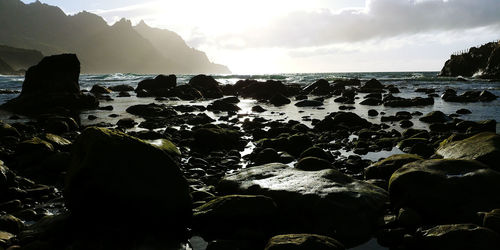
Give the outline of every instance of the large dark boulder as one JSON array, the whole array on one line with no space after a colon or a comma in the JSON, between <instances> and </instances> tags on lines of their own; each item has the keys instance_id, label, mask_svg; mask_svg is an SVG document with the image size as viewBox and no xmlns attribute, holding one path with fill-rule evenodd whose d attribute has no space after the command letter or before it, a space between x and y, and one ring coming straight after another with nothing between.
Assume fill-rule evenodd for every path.
<instances>
[{"instance_id":1,"label":"large dark boulder","mask_svg":"<svg viewBox=\"0 0 500 250\"><path fill-rule=\"evenodd\" d=\"M476 160L485 164L498 171L500 171L500 136L491 132L484 132L466 139L458 141L452 141L452 139L448 139L442 142L439 148L437 149L436 154L440 155L448 159L455 159Z\"/></svg>"},{"instance_id":2,"label":"large dark boulder","mask_svg":"<svg viewBox=\"0 0 500 250\"><path fill-rule=\"evenodd\" d=\"M274 96L280 94L288 97L288 88L280 81L269 80L265 82L261 82L254 80L240 80L233 86L238 95L247 98L251 98L259 100L270 100Z\"/></svg>"},{"instance_id":3,"label":"large dark boulder","mask_svg":"<svg viewBox=\"0 0 500 250\"><path fill-rule=\"evenodd\" d=\"M153 96L164 96L168 95L170 89L175 88L177 84L177 77L174 75L159 75L154 78L155 79L150 78L140 81L136 90L136 92L146 91L147 94Z\"/></svg>"},{"instance_id":4,"label":"large dark boulder","mask_svg":"<svg viewBox=\"0 0 500 250\"><path fill-rule=\"evenodd\" d=\"M97 107L99 103L95 97L83 94L80 90L79 82L80 66L80 62L75 54L64 54L60 55L56 55L43 58L40 63L28 69L26 73L25 78L20 96L11 100L0 107L16 112L26 114L38 114L54 110L60 108L72 111L78 111L84 109L92 109Z\"/></svg>"},{"instance_id":5,"label":"large dark boulder","mask_svg":"<svg viewBox=\"0 0 500 250\"><path fill-rule=\"evenodd\" d=\"M64 192L65 202L73 217L77 221L93 228L103 226L129 231L140 232L154 230L166 230L174 234L183 234L186 227L190 224L192 213L188 184L177 164L171 156L172 152L178 151L172 143L154 146L139 139L117 131L94 127L90 127L83 131L74 144L71 154L71 165L66 177Z\"/></svg>"},{"instance_id":6,"label":"large dark boulder","mask_svg":"<svg viewBox=\"0 0 500 250\"><path fill-rule=\"evenodd\" d=\"M392 204L398 207L409 207L419 212L427 222L436 223L453 223L474 222L477 218L477 212L489 211L500 206L500 198L497 193L500 188L500 173L477 161L470 160L439 159L435 160L417 161L405 165L394 172L390 179L389 190Z\"/></svg>"},{"instance_id":7,"label":"large dark boulder","mask_svg":"<svg viewBox=\"0 0 500 250\"><path fill-rule=\"evenodd\" d=\"M280 225L284 231L299 233L315 233L331 236L348 246L353 246L367 240L374 232L378 221L383 214L383 207L388 198L386 191L369 183L356 180L333 169L317 171L302 171L277 162L269 164L243 169L227 175L222 179L217 188L221 194L231 194L263 195L271 198L277 203L279 219L283 222Z\"/></svg>"},{"instance_id":8,"label":"large dark boulder","mask_svg":"<svg viewBox=\"0 0 500 250\"><path fill-rule=\"evenodd\" d=\"M321 131L332 131L340 127L351 130L358 130L362 128L369 128L372 124L365 119L360 117L356 114L351 112L337 112L331 114L326 117L321 121L315 125L314 129Z\"/></svg>"},{"instance_id":9,"label":"large dark boulder","mask_svg":"<svg viewBox=\"0 0 500 250\"><path fill-rule=\"evenodd\" d=\"M220 98L224 95L223 94L218 82L211 76L202 75L198 75L189 80L189 85L191 86L199 91L200 91L204 98Z\"/></svg>"}]
</instances>

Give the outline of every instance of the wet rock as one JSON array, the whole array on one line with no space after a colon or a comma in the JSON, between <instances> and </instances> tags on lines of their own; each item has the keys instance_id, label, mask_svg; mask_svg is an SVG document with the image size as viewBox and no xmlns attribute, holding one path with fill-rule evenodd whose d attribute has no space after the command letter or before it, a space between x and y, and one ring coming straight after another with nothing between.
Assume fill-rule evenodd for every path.
<instances>
[{"instance_id":1,"label":"wet rock","mask_svg":"<svg viewBox=\"0 0 500 250\"><path fill-rule=\"evenodd\" d=\"M276 106L281 106L292 103L291 102L290 99L289 99L285 96L281 94L275 94L269 101L270 103Z\"/></svg>"},{"instance_id":2,"label":"wet rock","mask_svg":"<svg viewBox=\"0 0 500 250\"><path fill-rule=\"evenodd\" d=\"M20 134L17 129L8 124L1 121L0 122L0 138L3 137L13 136L14 137L20 137Z\"/></svg>"},{"instance_id":3,"label":"wet rock","mask_svg":"<svg viewBox=\"0 0 500 250\"><path fill-rule=\"evenodd\" d=\"M328 95L330 92L330 85L327 80L323 79L321 79L317 81L311 84L310 84L302 89L302 93L306 94L321 95Z\"/></svg>"},{"instance_id":4,"label":"wet rock","mask_svg":"<svg viewBox=\"0 0 500 250\"><path fill-rule=\"evenodd\" d=\"M479 250L496 249L500 248L500 235L489 229L470 224L452 224L448 225L440 225L420 232L420 236L417 241L418 245L413 246L420 249L428 249L432 250L445 249L475 249Z\"/></svg>"},{"instance_id":5,"label":"wet rock","mask_svg":"<svg viewBox=\"0 0 500 250\"><path fill-rule=\"evenodd\" d=\"M306 171L314 171L328 169L332 168L332 164L328 161L324 159L315 157L304 157L299 160L295 167L295 168Z\"/></svg>"},{"instance_id":6,"label":"wet rock","mask_svg":"<svg viewBox=\"0 0 500 250\"><path fill-rule=\"evenodd\" d=\"M119 91L118 97L130 97L131 95L127 92L121 91L120 93Z\"/></svg>"},{"instance_id":7,"label":"wet rock","mask_svg":"<svg viewBox=\"0 0 500 250\"><path fill-rule=\"evenodd\" d=\"M65 138L54 134L47 133L42 136L42 139L48 142L57 150L62 150L66 151L67 150L71 147L72 143L72 142Z\"/></svg>"},{"instance_id":8,"label":"wet rock","mask_svg":"<svg viewBox=\"0 0 500 250\"><path fill-rule=\"evenodd\" d=\"M307 149L300 154L300 158L309 157L315 157L323 159L328 160L332 158L332 155L329 153L318 147L314 147L314 146Z\"/></svg>"},{"instance_id":9,"label":"wet rock","mask_svg":"<svg viewBox=\"0 0 500 250\"><path fill-rule=\"evenodd\" d=\"M466 109L460 109L455 112L458 114L464 114L462 115L467 114L471 114L472 112L470 110Z\"/></svg>"},{"instance_id":10,"label":"wet rock","mask_svg":"<svg viewBox=\"0 0 500 250\"><path fill-rule=\"evenodd\" d=\"M384 92L384 85L377 80L375 79L371 79L365 83L359 88L359 92L362 93L379 93Z\"/></svg>"},{"instance_id":11,"label":"wet rock","mask_svg":"<svg viewBox=\"0 0 500 250\"><path fill-rule=\"evenodd\" d=\"M287 165L276 163L239 170L232 174L227 175L222 179L217 188L221 193L228 194L237 193L241 194L264 195L272 198L276 203L279 209L279 213L283 218L283 227L290 232L320 233L333 236L347 245L352 246L368 239L372 233L383 209L384 204L387 200L387 194L383 189L364 182L355 180L333 169L318 171L304 171L288 167Z\"/></svg>"},{"instance_id":12,"label":"wet rock","mask_svg":"<svg viewBox=\"0 0 500 250\"><path fill-rule=\"evenodd\" d=\"M223 100L216 100L207 106L207 110L213 111L217 111L236 112L240 110L240 109L238 106L232 103L227 102Z\"/></svg>"},{"instance_id":13,"label":"wet rock","mask_svg":"<svg viewBox=\"0 0 500 250\"><path fill-rule=\"evenodd\" d=\"M123 92L134 91L134 88L133 87L129 85L121 84L122 85L111 86L107 88L109 89L116 92Z\"/></svg>"},{"instance_id":14,"label":"wet rock","mask_svg":"<svg viewBox=\"0 0 500 250\"><path fill-rule=\"evenodd\" d=\"M131 118L122 118L117 122L117 126L121 128L131 128L135 127L136 124L137 126L137 122L136 122Z\"/></svg>"},{"instance_id":15,"label":"wet rock","mask_svg":"<svg viewBox=\"0 0 500 250\"><path fill-rule=\"evenodd\" d=\"M91 93L98 94L107 94L111 93L111 90L107 88L100 85L93 85L93 86L90 91Z\"/></svg>"},{"instance_id":16,"label":"wet rock","mask_svg":"<svg viewBox=\"0 0 500 250\"><path fill-rule=\"evenodd\" d=\"M101 128L91 127L84 130L75 142L71 157L71 165L66 177L66 184L64 190L64 195L66 204L75 219L83 224L91 223L93 227L97 224L102 224L127 230L150 230L165 229L176 235L182 235L186 226L190 225L191 211L191 200L187 183L176 163L165 150L120 132Z\"/></svg>"},{"instance_id":17,"label":"wet rock","mask_svg":"<svg viewBox=\"0 0 500 250\"><path fill-rule=\"evenodd\" d=\"M433 111L419 118L420 121L427 123L443 123L447 122L451 120L451 118L450 118L442 112L440 111Z\"/></svg>"},{"instance_id":18,"label":"wet rock","mask_svg":"<svg viewBox=\"0 0 500 250\"><path fill-rule=\"evenodd\" d=\"M141 91L145 91L151 96L167 96L169 92L167 92L171 89L175 88L177 85L177 77L174 75L168 75L170 76L162 75L158 75L153 79L149 78L149 79L142 80L138 85L135 91L139 94Z\"/></svg>"},{"instance_id":19,"label":"wet rock","mask_svg":"<svg viewBox=\"0 0 500 250\"><path fill-rule=\"evenodd\" d=\"M295 102L295 106L300 107L315 107L322 106L323 104L323 102L314 100L303 100L296 103Z\"/></svg>"},{"instance_id":20,"label":"wet rock","mask_svg":"<svg viewBox=\"0 0 500 250\"><path fill-rule=\"evenodd\" d=\"M494 133L488 132L481 133L466 139L454 142L450 139L442 142L436 152L437 154L449 159L459 159L476 160L481 162L496 170L500 170L499 161L500 163L500 136Z\"/></svg>"},{"instance_id":21,"label":"wet rock","mask_svg":"<svg viewBox=\"0 0 500 250\"><path fill-rule=\"evenodd\" d=\"M397 154L388 157L371 165L365 169L365 175L367 179L380 179L389 180L393 173L400 168L406 164L416 161L423 160L422 158L416 155L410 154Z\"/></svg>"},{"instance_id":22,"label":"wet rock","mask_svg":"<svg viewBox=\"0 0 500 250\"><path fill-rule=\"evenodd\" d=\"M111 111L115 108L111 105L106 106L98 107L98 110L102 110Z\"/></svg>"},{"instance_id":23,"label":"wet rock","mask_svg":"<svg viewBox=\"0 0 500 250\"><path fill-rule=\"evenodd\" d=\"M280 81L269 80L265 82L261 82L254 80L239 80L234 86L238 94L246 98L253 98L259 100L270 100L274 95L280 94L285 96L289 96L287 87Z\"/></svg>"},{"instance_id":24,"label":"wet rock","mask_svg":"<svg viewBox=\"0 0 500 250\"><path fill-rule=\"evenodd\" d=\"M500 233L500 209L495 209L493 210L482 214L483 218L483 226L492 230L496 232L496 233Z\"/></svg>"},{"instance_id":25,"label":"wet rock","mask_svg":"<svg viewBox=\"0 0 500 250\"><path fill-rule=\"evenodd\" d=\"M391 107L407 107L426 106L433 105L435 100L431 97L424 98L420 97L410 98L409 99L400 97L395 97L391 95L387 95L383 100L383 102L384 106Z\"/></svg>"},{"instance_id":26,"label":"wet rock","mask_svg":"<svg viewBox=\"0 0 500 250\"><path fill-rule=\"evenodd\" d=\"M349 112L337 112L329 115L317 124L316 124L314 128L321 131L335 130L339 127L343 127L349 129L358 130L362 128L369 128L372 124L365 119L358 116L357 114Z\"/></svg>"},{"instance_id":27,"label":"wet rock","mask_svg":"<svg viewBox=\"0 0 500 250\"><path fill-rule=\"evenodd\" d=\"M360 105L377 106L381 104L382 104L382 100L374 98L368 98L359 103Z\"/></svg>"},{"instance_id":28,"label":"wet rock","mask_svg":"<svg viewBox=\"0 0 500 250\"><path fill-rule=\"evenodd\" d=\"M339 242L331 237L319 235L309 234L289 234L287 235L280 235L272 237L267 244L265 250L308 250L312 249L321 250L341 250L345 249L343 245Z\"/></svg>"},{"instance_id":29,"label":"wet rock","mask_svg":"<svg viewBox=\"0 0 500 250\"><path fill-rule=\"evenodd\" d=\"M178 113L177 112L169 108L168 109L165 105L161 105L152 103L147 105L143 104L142 104L131 106L125 110L127 112L134 115L145 117L169 117L174 116Z\"/></svg>"},{"instance_id":30,"label":"wet rock","mask_svg":"<svg viewBox=\"0 0 500 250\"><path fill-rule=\"evenodd\" d=\"M418 161L406 164L395 172L390 179L389 185L389 189L391 200L395 206L408 207L414 209L421 214L426 221L433 222L455 223L460 222L473 222L476 218L476 213L480 211L487 211L500 206L500 198L496 193L500 186L500 173L490 169L485 165L477 161L441 159L437 160Z\"/></svg>"},{"instance_id":31,"label":"wet rock","mask_svg":"<svg viewBox=\"0 0 500 250\"><path fill-rule=\"evenodd\" d=\"M222 99L221 100L228 103L236 104L240 102L239 98L235 96L228 96L230 97L226 97Z\"/></svg>"},{"instance_id":32,"label":"wet rock","mask_svg":"<svg viewBox=\"0 0 500 250\"><path fill-rule=\"evenodd\" d=\"M421 225L423 221L419 213L414 210L410 208L401 208L398 213L397 220L400 225L404 227L415 228Z\"/></svg>"},{"instance_id":33,"label":"wet rock","mask_svg":"<svg viewBox=\"0 0 500 250\"><path fill-rule=\"evenodd\" d=\"M14 234L18 234L23 230L24 226L23 222L18 218L12 215L2 215L4 216L0 216L0 231L5 231Z\"/></svg>"},{"instance_id":34,"label":"wet rock","mask_svg":"<svg viewBox=\"0 0 500 250\"><path fill-rule=\"evenodd\" d=\"M213 127L206 127L198 128L194 129L193 137L194 137L193 147L199 150L205 151L209 151L221 149L228 149L241 148L242 144L240 141L240 134L237 130L226 129L215 126Z\"/></svg>"},{"instance_id":35,"label":"wet rock","mask_svg":"<svg viewBox=\"0 0 500 250\"><path fill-rule=\"evenodd\" d=\"M0 108L9 110L20 113L31 114L38 114L52 110L56 110L61 107L66 110L78 111L84 109L92 109L98 107L98 100L93 96L83 94L80 90L78 81L80 72L80 63L75 54L63 54L46 57L38 64L29 68L26 74L21 94L17 97L0 106Z\"/></svg>"},{"instance_id":36,"label":"wet rock","mask_svg":"<svg viewBox=\"0 0 500 250\"><path fill-rule=\"evenodd\" d=\"M267 110L262 107L258 105L257 106L253 106L252 109L253 112L261 113L266 111Z\"/></svg>"},{"instance_id":37,"label":"wet rock","mask_svg":"<svg viewBox=\"0 0 500 250\"><path fill-rule=\"evenodd\" d=\"M274 201L270 198L265 196L245 195L229 195L216 198L201 206L194 209L193 219L194 221L194 230L201 233L205 238L247 239L255 239L260 240L268 238L276 226L277 207Z\"/></svg>"},{"instance_id":38,"label":"wet rock","mask_svg":"<svg viewBox=\"0 0 500 250\"><path fill-rule=\"evenodd\" d=\"M265 148L258 153L255 160L255 163L260 165L263 164L278 162L280 162L280 157L275 149L271 148Z\"/></svg>"},{"instance_id":39,"label":"wet rock","mask_svg":"<svg viewBox=\"0 0 500 250\"><path fill-rule=\"evenodd\" d=\"M408 128L413 126L414 125L413 122L412 122L409 120L404 120L402 121L401 121L399 125L400 125L401 128Z\"/></svg>"},{"instance_id":40,"label":"wet rock","mask_svg":"<svg viewBox=\"0 0 500 250\"><path fill-rule=\"evenodd\" d=\"M373 109L371 109L368 111L368 115L373 117L374 116L378 116L379 113L377 113L379 112Z\"/></svg>"},{"instance_id":41,"label":"wet rock","mask_svg":"<svg viewBox=\"0 0 500 250\"><path fill-rule=\"evenodd\" d=\"M189 84L191 86L196 89L201 93L204 98L220 98L224 95L223 94L218 82L211 76L202 75L198 75L190 79Z\"/></svg>"}]
</instances>

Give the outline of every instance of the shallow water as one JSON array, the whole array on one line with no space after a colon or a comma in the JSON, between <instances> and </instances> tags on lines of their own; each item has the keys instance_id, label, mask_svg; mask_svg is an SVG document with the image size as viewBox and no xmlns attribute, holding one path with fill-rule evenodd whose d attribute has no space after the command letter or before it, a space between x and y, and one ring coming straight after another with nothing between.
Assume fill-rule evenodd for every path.
<instances>
[{"instance_id":1,"label":"shallow water","mask_svg":"<svg viewBox=\"0 0 500 250\"><path fill-rule=\"evenodd\" d=\"M271 80L278 80L288 83L294 83L305 85L312 83L319 79L326 79L332 81L336 79L357 78L364 80L375 78L381 81L386 85L395 85L402 92L394 96L407 97L426 97L426 94L414 92L419 88L434 88L439 96L446 88L454 88L459 94L468 90L487 90L500 97L500 82L490 82L482 80L471 79L467 82L460 82L452 78L436 78L437 72L392 72L372 73L367 73L327 73L305 74L244 75L213 75L215 79L223 84L232 84L242 79ZM402 108L394 108L381 106L371 106L359 105L365 94L358 94L358 98L354 105L344 105L355 107L352 111L373 123L380 123L381 115L374 117L368 117L368 109L374 109L379 112L384 112L385 116L393 115L402 110L411 112L419 111L425 114L434 110L440 110L447 114L453 114L459 109L466 108L472 111L472 114L463 115L459 118L466 120L478 121L491 119L500 120L500 99L491 102L465 103L453 103L445 102L440 98L436 98L433 106ZM322 119L329 113L338 111L343 104L335 103L333 97L324 101L325 105L320 108L300 108L293 105L294 103L280 107L259 103L255 100L243 99L238 105L242 110L237 114L240 120L251 119L256 115L251 112L251 107L258 104L268 110L258 115L263 118L277 120L297 120L311 127L311 119ZM206 105L211 101L199 101L195 102L183 101L155 101L154 98L117 97L117 93L112 93L110 96L115 100L108 102L102 100L100 106L113 105L114 111L95 110L82 112L81 116L83 125L87 125L102 122L114 124L121 118L130 117L141 123L142 119L124 112L126 108L135 104L162 103L168 105L191 104ZM94 84L99 84L107 87L124 84L136 87L140 81L154 75L126 74L116 74L88 75L80 75L81 90L90 90ZM6 90L21 91L24 76L0 76L0 90ZM194 75L178 75L178 84L186 84ZM0 94L0 104L18 95L19 94ZM418 121L418 117L413 117L414 128L427 128L428 125ZM9 122L9 113L0 110L0 118ZM216 120L226 113L216 114L207 111L207 114ZM375 160L379 155L367 155L363 158ZM97 116L96 120L90 121L86 118L91 114ZM392 123L393 129L402 130L397 123ZM119 114L117 118L110 118L109 114ZM500 131L500 123L497 123L497 131Z\"/></svg>"}]
</instances>

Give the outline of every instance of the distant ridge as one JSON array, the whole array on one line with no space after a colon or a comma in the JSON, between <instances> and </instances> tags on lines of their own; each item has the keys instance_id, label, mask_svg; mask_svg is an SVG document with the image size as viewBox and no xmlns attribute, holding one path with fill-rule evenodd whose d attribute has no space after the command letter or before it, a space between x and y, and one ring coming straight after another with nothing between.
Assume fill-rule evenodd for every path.
<instances>
[{"instance_id":1,"label":"distant ridge","mask_svg":"<svg viewBox=\"0 0 500 250\"><path fill-rule=\"evenodd\" d=\"M210 62L205 53L189 47L180 36L171 31L149 27L143 22L134 27L129 20L123 19L112 25L108 25L102 17L85 11L74 15L66 15L60 8L42 3L38 1L30 4L25 4L19 0L0 0L0 21L2 28L0 35L0 43L15 47L39 50L45 55L50 55L64 53L76 53L82 62L82 72L87 73L214 73L222 74L230 73L229 69L225 66Z\"/></svg>"},{"instance_id":2,"label":"distant ridge","mask_svg":"<svg viewBox=\"0 0 500 250\"><path fill-rule=\"evenodd\" d=\"M37 64L43 57L43 55L41 52L34 50L21 49L8 46L0 45L0 59L4 65L0 67L0 74L21 74L25 71L30 67ZM4 66L7 65L8 67Z\"/></svg>"}]
</instances>

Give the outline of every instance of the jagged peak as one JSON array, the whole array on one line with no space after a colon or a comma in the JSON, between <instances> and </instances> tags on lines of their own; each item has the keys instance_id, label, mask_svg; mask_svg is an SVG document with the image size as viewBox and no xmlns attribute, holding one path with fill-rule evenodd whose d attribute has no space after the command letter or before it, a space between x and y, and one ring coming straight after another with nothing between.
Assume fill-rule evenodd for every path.
<instances>
[{"instance_id":1,"label":"jagged peak","mask_svg":"<svg viewBox=\"0 0 500 250\"><path fill-rule=\"evenodd\" d=\"M129 19L123 18L122 18L114 24L111 26L116 27L132 27L132 23Z\"/></svg>"},{"instance_id":2,"label":"jagged peak","mask_svg":"<svg viewBox=\"0 0 500 250\"><path fill-rule=\"evenodd\" d=\"M149 29L150 26L146 24L144 20L141 19L140 22L135 26L138 27L148 27Z\"/></svg>"}]
</instances>

